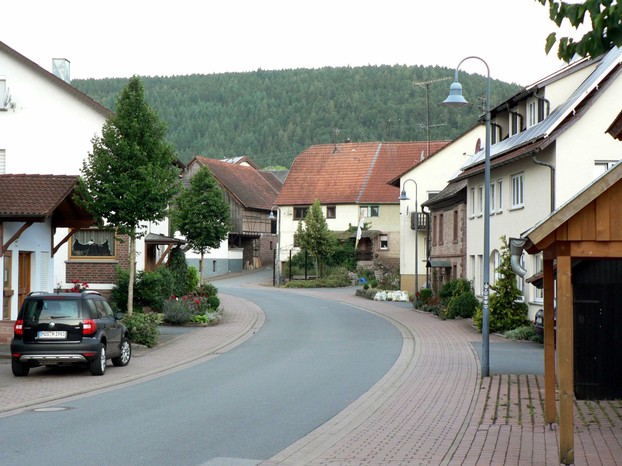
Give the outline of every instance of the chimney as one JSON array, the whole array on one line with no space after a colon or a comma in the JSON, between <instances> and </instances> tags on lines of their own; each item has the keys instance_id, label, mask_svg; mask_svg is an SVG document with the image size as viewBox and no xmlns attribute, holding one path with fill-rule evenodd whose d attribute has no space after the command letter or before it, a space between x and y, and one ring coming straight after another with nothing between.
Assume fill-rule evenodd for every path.
<instances>
[{"instance_id":1,"label":"chimney","mask_svg":"<svg viewBox=\"0 0 622 466\"><path fill-rule=\"evenodd\" d=\"M68 83L70 83L70 61L64 58L53 58L52 71L55 76L59 78Z\"/></svg>"}]
</instances>

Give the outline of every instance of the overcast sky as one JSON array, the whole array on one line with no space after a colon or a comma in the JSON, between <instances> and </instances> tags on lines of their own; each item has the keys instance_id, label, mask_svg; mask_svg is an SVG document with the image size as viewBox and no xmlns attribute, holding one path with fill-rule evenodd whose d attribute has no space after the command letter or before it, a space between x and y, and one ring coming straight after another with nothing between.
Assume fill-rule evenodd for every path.
<instances>
[{"instance_id":1,"label":"overcast sky","mask_svg":"<svg viewBox=\"0 0 622 466\"><path fill-rule=\"evenodd\" d=\"M546 36L557 28L548 17L548 9L535 0L312 0L43 0L3 0L0 4L0 40L47 70L51 70L52 58L66 58L71 61L71 78L92 78L142 76L163 76L282 69L377 65L436 65L454 68L465 56L478 55L488 63L492 78L527 85L555 71L563 65L556 58L553 50L548 58L543 50ZM460 69L485 75L485 66L476 60L468 60Z\"/></svg>"}]
</instances>

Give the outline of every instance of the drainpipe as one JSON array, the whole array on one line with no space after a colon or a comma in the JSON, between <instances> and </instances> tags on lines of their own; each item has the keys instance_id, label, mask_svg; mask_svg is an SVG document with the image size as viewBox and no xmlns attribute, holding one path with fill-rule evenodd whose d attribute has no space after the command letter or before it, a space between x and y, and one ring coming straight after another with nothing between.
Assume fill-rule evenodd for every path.
<instances>
[{"instance_id":1,"label":"drainpipe","mask_svg":"<svg viewBox=\"0 0 622 466\"><path fill-rule=\"evenodd\" d=\"M513 271L520 277L524 277L526 273L526 269L523 268L520 263L520 259L521 257L527 240L518 238L510 238L509 242L511 258L511 266Z\"/></svg>"},{"instance_id":2,"label":"drainpipe","mask_svg":"<svg viewBox=\"0 0 622 466\"><path fill-rule=\"evenodd\" d=\"M553 212L555 209L555 168L552 164L548 164L537 159L536 156L536 152L532 150L531 155L532 161L536 164L546 167L550 169L550 212Z\"/></svg>"},{"instance_id":3,"label":"drainpipe","mask_svg":"<svg viewBox=\"0 0 622 466\"><path fill-rule=\"evenodd\" d=\"M491 141L491 144L501 141L503 138L502 131L502 127L499 125L493 122L491 122L491 126L495 128L495 133L497 132L496 129L498 129L498 140L495 135L494 141L495 142Z\"/></svg>"},{"instance_id":4,"label":"drainpipe","mask_svg":"<svg viewBox=\"0 0 622 466\"><path fill-rule=\"evenodd\" d=\"M542 121L545 118L549 115L550 111L550 101L543 96L539 96L536 91L538 90L534 91L533 96L539 100L543 101L546 105L546 115L542 115L542 118L538 118L538 122Z\"/></svg>"}]
</instances>

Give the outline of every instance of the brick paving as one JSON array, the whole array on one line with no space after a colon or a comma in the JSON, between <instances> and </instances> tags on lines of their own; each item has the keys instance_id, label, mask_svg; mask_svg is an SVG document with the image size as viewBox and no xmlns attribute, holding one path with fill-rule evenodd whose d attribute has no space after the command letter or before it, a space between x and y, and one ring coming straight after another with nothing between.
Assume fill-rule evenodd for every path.
<instances>
[{"instance_id":1,"label":"brick paving","mask_svg":"<svg viewBox=\"0 0 622 466\"><path fill-rule=\"evenodd\" d=\"M267 465L507 465L558 465L558 426L544 424L543 376L527 374L480 376L479 360L471 343L482 339L466 320L442 321L428 314L416 311L406 303L375 302L354 296L353 288L339 290L274 290L275 292L311 294L347 303L389 319L401 331L404 341L401 353L391 370L369 391L328 422L262 464ZM0 360L0 416L70 396L79 396L123 383L132 383L222 353L251 337L264 324L264 315L255 304L224 294L220 297L227 312L217 327L199 328L150 350L136 351L129 367L123 368L108 366L105 377L92 377L88 371L77 372L70 377L44 369L33 370L28 378L13 378L8 360ZM575 401L575 465L622 465L622 401ZM493 334L490 341L503 341Z\"/></svg>"}]
</instances>

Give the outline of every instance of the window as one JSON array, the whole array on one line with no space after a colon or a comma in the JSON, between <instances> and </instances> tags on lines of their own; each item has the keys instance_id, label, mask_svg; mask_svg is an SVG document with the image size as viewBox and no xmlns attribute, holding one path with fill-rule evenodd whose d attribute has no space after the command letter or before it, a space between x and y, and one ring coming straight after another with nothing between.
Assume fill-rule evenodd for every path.
<instances>
[{"instance_id":1,"label":"window","mask_svg":"<svg viewBox=\"0 0 622 466\"><path fill-rule=\"evenodd\" d=\"M438 241L439 245L445 244L444 243L444 236L443 232L444 226L444 214L440 212L439 217Z\"/></svg>"},{"instance_id":2,"label":"window","mask_svg":"<svg viewBox=\"0 0 622 466\"><path fill-rule=\"evenodd\" d=\"M607 171L614 166L617 162L618 161L614 161L608 160L610 161L595 161L594 172L594 178L598 177L603 173Z\"/></svg>"},{"instance_id":3,"label":"window","mask_svg":"<svg viewBox=\"0 0 622 466\"><path fill-rule=\"evenodd\" d=\"M475 215L476 210L475 195L475 188L471 188L470 195L470 201L471 207L470 211L471 217L474 217Z\"/></svg>"},{"instance_id":4,"label":"window","mask_svg":"<svg viewBox=\"0 0 622 466\"><path fill-rule=\"evenodd\" d=\"M538 122L537 107L536 101L533 101L528 103L528 127L530 127L534 125Z\"/></svg>"},{"instance_id":5,"label":"window","mask_svg":"<svg viewBox=\"0 0 622 466\"><path fill-rule=\"evenodd\" d=\"M524 206L524 174L520 173L512 176L512 208L519 208Z\"/></svg>"},{"instance_id":6,"label":"window","mask_svg":"<svg viewBox=\"0 0 622 466\"><path fill-rule=\"evenodd\" d=\"M483 212L484 198L484 190L483 186L480 185L478 188L477 210L477 216L481 216Z\"/></svg>"},{"instance_id":7,"label":"window","mask_svg":"<svg viewBox=\"0 0 622 466\"><path fill-rule=\"evenodd\" d=\"M534 273L542 272L543 268L542 253L539 253L532 256L533 260L533 269ZM534 302L543 302L544 294L543 288L538 288L534 286Z\"/></svg>"},{"instance_id":8,"label":"window","mask_svg":"<svg viewBox=\"0 0 622 466\"><path fill-rule=\"evenodd\" d=\"M6 172L6 154L5 150L1 149L0 150L0 174L5 174Z\"/></svg>"},{"instance_id":9,"label":"window","mask_svg":"<svg viewBox=\"0 0 622 466\"><path fill-rule=\"evenodd\" d=\"M490 187L490 212L493 213L495 212L495 183L493 182L491 182Z\"/></svg>"},{"instance_id":10,"label":"window","mask_svg":"<svg viewBox=\"0 0 622 466\"><path fill-rule=\"evenodd\" d=\"M371 206L361 206L360 209L360 217L362 218L375 217L379 217L379 206L377 205L373 205Z\"/></svg>"},{"instance_id":11,"label":"window","mask_svg":"<svg viewBox=\"0 0 622 466\"><path fill-rule=\"evenodd\" d=\"M87 229L85 230L80 230L73 235L71 239L70 259L87 258L103 258L112 259L116 257L115 244L115 238L114 231L110 230Z\"/></svg>"},{"instance_id":12,"label":"window","mask_svg":"<svg viewBox=\"0 0 622 466\"><path fill-rule=\"evenodd\" d=\"M380 235L380 249L383 250L388 250L388 235Z\"/></svg>"},{"instance_id":13,"label":"window","mask_svg":"<svg viewBox=\"0 0 622 466\"><path fill-rule=\"evenodd\" d=\"M538 101L538 122L540 122L544 120L548 115L545 114L545 101L543 98L539 98Z\"/></svg>"},{"instance_id":14,"label":"window","mask_svg":"<svg viewBox=\"0 0 622 466\"><path fill-rule=\"evenodd\" d=\"M458 210L454 210L453 213L453 243L455 244L459 242L459 226L458 221L459 223L459 217Z\"/></svg>"},{"instance_id":15,"label":"window","mask_svg":"<svg viewBox=\"0 0 622 466\"><path fill-rule=\"evenodd\" d=\"M326 209L326 218L329 219L335 219L336 217L336 206L327 206Z\"/></svg>"},{"instance_id":16,"label":"window","mask_svg":"<svg viewBox=\"0 0 622 466\"><path fill-rule=\"evenodd\" d=\"M491 257L492 255L493 271L494 269L492 284L496 283L500 277L499 269L500 265L500 256L499 252L495 250L495 251L492 252Z\"/></svg>"},{"instance_id":17,"label":"window","mask_svg":"<svg viewBox=\"0 0 622 466\"><path fill-rule=\"evenodd\" d=\"M525 293L524 285L525 281L524 282L524 277L520 277L519 275L516 275L517 285L517 287L521 294L518 298L517 300L520 301L524 301L525 299L524 293ZM520 266L524 268L525 267L524 254L520 256Z\"/></svg>"},{"instance_id":18,"label":"window","mask_svg":"<svg viewBox=\"0 0 622 466\"><path fill-rule=\"evenodd\" d=\"M309 207L305 206L306 207L294 207L294 220L304 220L305 217Z\"/></svg>"},{"instance_id":19,"label":"window","mask_svg":"<svg viewBox=\"0 0 622 466\"><path fill-rule=\"evenodd\" d=\"M432 245L436 245L437 244L438 226L438 215L434 213L433 217L432 234Z\"/></svg>"},{"instance_id":20,"label":"window","mask_svg":"<svg viewBox=\"0 0 622 466\"><path fill-rule=\"evenodd\" d=\"M520 132L519 121L519 115L515 110L510 112L510 136L514 135Z\"/></svg>"},{"instance_id":21,"label":"window","mask_svg":"<svg viewBox=\"0 0 622 466\"><path fill-rule=\"evenodd\" d=\"M496 194L497 200L497 207L494 212L501 213L503 210L503 181L498 179L497 184Z\"/></svg>"}]
</instances>

